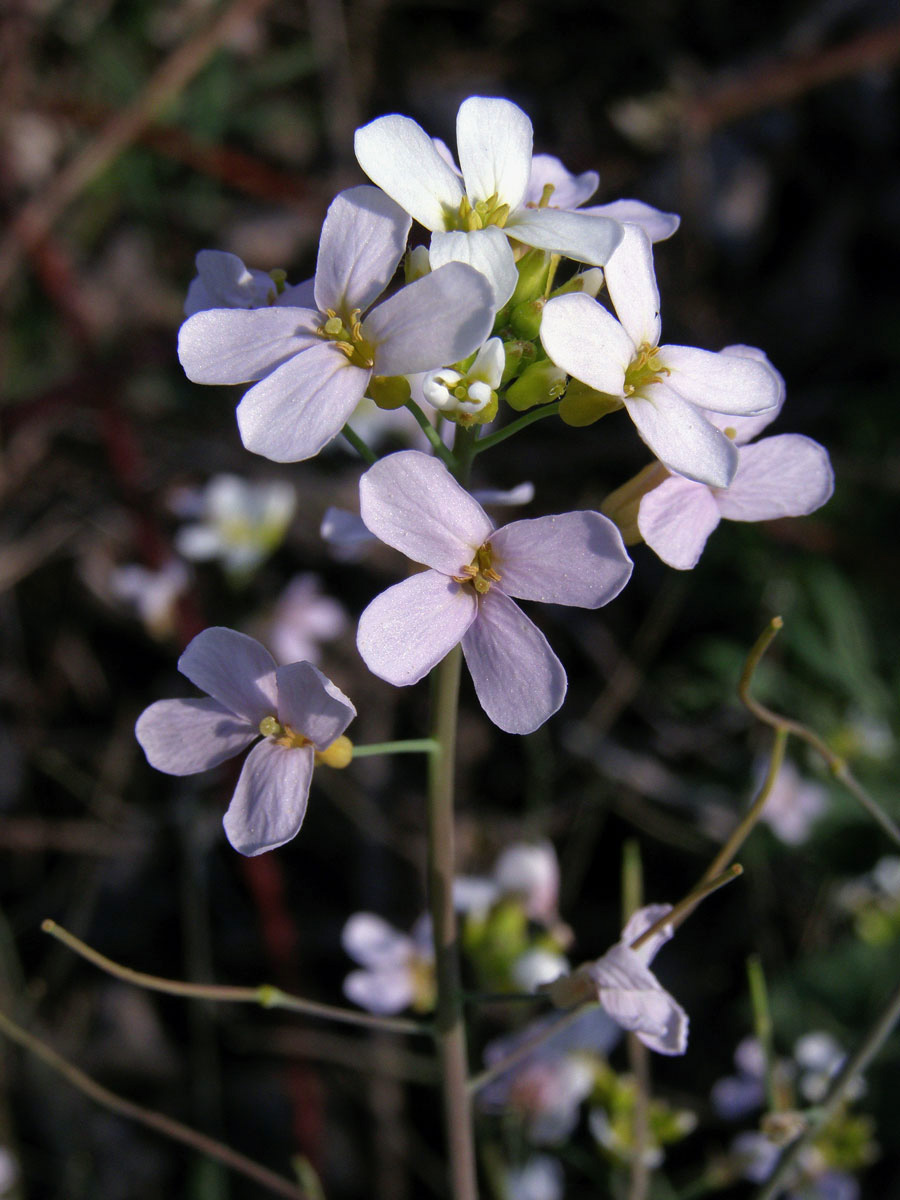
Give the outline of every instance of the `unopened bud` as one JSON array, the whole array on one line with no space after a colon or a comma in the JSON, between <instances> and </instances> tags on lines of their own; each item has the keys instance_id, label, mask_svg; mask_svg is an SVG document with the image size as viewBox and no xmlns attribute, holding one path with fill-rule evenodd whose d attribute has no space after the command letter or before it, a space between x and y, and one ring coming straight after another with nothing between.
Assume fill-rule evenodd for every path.
<instances>
[{"instance_id":1,"label":"unopened bud","mask_svg":"<svg viewBox=\"0 0 900 1200\"><path fill-rule=\"evenodd\" d=\"M551 298L570 293L576 293L581 292L594 298L599 294L604 282L604 274L602 269L598 267L592 267L573 276L565 283L551 293Z\"/></svg>"},{"instance_id":2,"label":"unopened bud","mask_svg":"<svg viewBox=\"0 0 900 1200\"><path fill-rule=\"evenodd\" d=\"M353 758L353 745L350 739L344 735L339 737L324 750L315 752L315 763L338 769L347 767Z\"/></svg>"},{"instance_id":3,"label":"unopened bud","mask_svg":"<svg viewBox=\"0 0 900 1200\"><path fill-rule=\"evenodd\" d=\"M639 544L643 539L638 527L637 520L642 498L666 479L669 474L660 462L653 462L646 467L630 480L608 495L600 507L600 511L615 523L619 529L626 545Z\"/></svg>"},{"instance_id":4,"label":"unopened bud","mask_svg":"<svg viewBox=\"0 0 900 1200\"><path fill-rule=\"evenodd\" d=\"M536 349L533 342L518 340L504 343L505 364L501 379L501 386L507 383L534 361L536 354Z\"/></svg>"},{"instance_id":5,"label":"unopened bud","mask_svg":"<svg viewBox=\"0 0 900 1200\"><path fill-rule=\"evenodd\" d=\"M403 406L410 399L411 391L408 380L403 376L386 377L382 376L373 376L370 381L367 393L378 407L385 410L392 410Z\"/></svg>"},{"instance_id":6,"label":"unopened bud","mask_svg":"<svg viewBox=\"0 0 900 1200\"><path fill-rule=\"evenodd\" d=\"M536 340L539 334L543 310L545 303L543 297L518 304L511 312L508 326L517 337L527 340Z\"/></svg>"},{"instance_id":7,"label":"unopened bud","mask_svg":"<svg viewBox=\"0 0 900 1200\"><path fill-rule=\"evenodd\" d=\"M404 263L404 275L406 284L412 282L430 273L431 269L428 248L424 246L418 246L407 251Z\"/></svg>"},{"instance_id":8,"label":"unopened bud","mask_svg":"<svg viewBox=\"0 0 900 1200\"><path fill-rule=\"evenodd\" d=\"M604 416L624 406L620 397L598 391L577 379L572 379L561 402L559 415L566 424L575 427L582 427L592 424Z\"/></svg>"},{"instance_id":9,"label":"unopened bud","mask_svg":"<svg viewBox=\"0 0 900 1200\"><path fill-rule=\"evenodd\" d=\"M517 261L518 281L509 303L511 309L515 309L519 304L543 297L549 276L552 257L547 251L532 248Z\"/></svg>"},{"instance_id":10,"label":"unopened bud","mask_svg":"<svg viewBox=\"0 0 900 1200\"><path fill-rule=\"evenodd\" d=\"M512 384L506 394L506 398L511 407L517 411L525 411L539 404L547 403L558 398L566 387L566 372L548 360L543 360L529 365Z\"/></svg>"}]
</instances>

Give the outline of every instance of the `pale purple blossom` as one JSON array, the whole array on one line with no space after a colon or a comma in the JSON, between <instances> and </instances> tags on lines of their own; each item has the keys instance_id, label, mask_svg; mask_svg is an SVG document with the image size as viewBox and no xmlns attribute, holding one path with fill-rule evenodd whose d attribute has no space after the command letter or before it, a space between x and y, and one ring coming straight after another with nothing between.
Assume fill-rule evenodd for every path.
<instances>
[{"instance_id":1,"label":"pale purple blossom","mask_svg":"<svg viewBox=\"0 0 900 1200\"><path fill-rule=\"evenodd\" d=\"M632 566L614 524L596 512L576 512L516 522L497 530L477 501L456 482L441 461L411 450L380 459L360 480L360 515L370 530L384 542L429 568L391 587L371 602L360 618L357 647L372 672L398 687L418 682L460 642L481 705L492 721L507 732L525 734L543 724L562 704L567 688L566 672L541 633L510 597L591 608L602 606L619 593L629 578Z\"/></svg>"},{"instance_id":2,"label":"pale purple blossom","mask_svg":"<svg viewBox=\"0 0 900 1200\"><path fill-rule=\"evenodd\" d=\"M565 1141L577 1125L580 1106L590 1093L593 1085L593 1069L587 1056L570 1053L533 1055L508 1074L493 1082L481 1092L481 1106L488 1112L513 1112L525 1123L529 1139L536 1144L555 1145Z\"/></svg>"},{"instance_id":3,"label":"pale purple blossom","mask_svg":"<svg viewBox=\"0 0 900 1200\"><path fill-rule=\"evenodd\" d=\"M250 309L281 305L307 306L313 301L311 281L292 287L285 287L283 280L275 278L279 273L270 274L260 270L248 268L238 256L228 252L213 250L201 250L196 257L197 275L190 284L184 306L185 316L189 317L198 312L216 308L233 308Z\"/></svg>"},{"instance_id":4,"label":"pale purple blossom","mask_svg":"<svg viewBox=\"0 0 900 1200\"><path fill-rule=\"evenodd\" d=\"M722 519L749 522L809 514L827 502L833 492L834 478L827 451L812 439L798 434L782 434L747 444L778 415L783 397L783 381L778 405L768 413L752 417L708 413L706 418L732 440L737 450L738 466L729 487L723 489L673 475L642 497L637 519L638 529L645 542L667 564L682 571L696 566L708 537ZM762 352L749 347L733 346L720 352L724 355L765 362Z\"/></svg>"},{"instance_id":5,"label":"pale purple blossom","mask_svg":"<svg viewBox=\"0 0 900 1200\"><path fill-rule=\"evenodd\" d=\"M190 585L190 572L181 560L172 558L155 570L138 564L125 564L114 567L109 571L108 584L110 593L116 598L131 607L151 636L159 638L170 636L174 629L178 603Z\"/></svg>"},{"instance_id":6,"label":"pale purple blossom","mask_svg":"<svg viewBox=\"0 0 900 1200\"><path fill-rule=\"evenodd\" d=\"M237 409L238 426L246 448L278 462L302 461L315 455L338 434L368 389L372 378L426 371L463 358L485 342L493 321L492 297L487 282L474 268L454 262L405 287L382 303L374 304L388 286L405 251L410 221L400 207L376 188L362 186L340 193L330 205L321 234L314 286L315 307L284 305L250 309L218 308L196 313L181 326L178 355L188 376L195 382L211 384L253 383Z\"/></svg>"},{"instance_id":7,"label":"pale purple blossom","mask_svg":"<svg viewBox=\"0 0 900 1200\"><path fill-rule=\"evenodd\" d=\"M339 689L310 663L301 662L279 667L266 649L253 639L231 629L216 627L204 630L191 641L178 661L179 671L207 694L205 698L161 700L148 707L138 719L135 732L151 766L178 777L207 770L238 754L260 737L245 761L224 820L225 834L236 850L251 857L290 841L302 826L316 756L335 744L355 715L355 707Z\"/></svg>"},{"instance_id":8,"label":"pale purple blossom","mask_svg":"<svg viewBox=\"0 0 900 1200\"><path fill-rule=\"evenodd\" d=\"M624 238L606 265L607 288L619 320L589 295L574 293L552 298L542 311L541 340L551 360L574 377L625 407L643 440L668 469L693 480L721 488L728 487L738 469L738 454L735 445L711 420L707 413L754 414L774 409L779 402L780 378L765 361L746 355L714 353L686 346L660 345L659 295L655 278L651 246L644 232L635 225L624 225Z\"/></svg>"},{"instance_id":9,"label":"pale purple blossom","mask_svg":"<svg viewBox=\"0 0 900 1200\"><path fill-rule=\"evenodd\" d=\"M564 1193L564 1172L559 1160L546 1155L535 1155L519 1167L507 1169L503 1182L503 1200L562 1200Z\"/></svg>"},{"instance_id":10,"label":"pale purple blossom","mask_svg":"<svg viewBox=\"0 0 900 1200\"><path fill-rule=\"evenodd\" d=\"M828 808L828 791L821 784L805 779L791 761L785 760L782 765L763 808L762 818L782 842L789 845L801 845L809 838L812 827ZM765 772L761 765L758 774L761 783Z\"/></svg>"},{"instance_id":11,"label":"pale purple blossom","mask_svg":"<svg viewBox=\"0 0 900 1200\"><path fill-rule=\"evenodd\" d=\"M682 1054L686 1051L689 1021L685 1011L662 986L648 966L663 943L671 938L674 929L669 925L664 926L639 948L633 949L631 944L672 909L670 905L650 905L636 911L625 926L620 941L594 962L584 964L569 976L564 976L546 988L551 999L558 1007L570 1007L585 1002L598 1001L606 1012L623 1028L632 1032L651 1049L666 1055Z\"/></svg>"},{"instance_id":12,"label":"pale purple blossom","mask_svg":"<svg viewBox=\"0 0 900 1200\"><path fill-rule=\"evenodd\" d=\"M229 474L213 476L203 489L183 491L175 500L176 511L198 518L175 532L175 547L182 556L193 561L218 560L229 574L238 578L247 576L281 544L295 512L296 492L292 485L282 480L248 480Z\"/></svg>"},{"instance_id":13,"label":"pale purple blossom","mask_svg":"<svg viewBox=\"0 0 900 1200\"><path fill-rule=\"evenodd\" d=\"M347 625L347 613L337 599L322 592L320 579L312 573L304 573L296 576L290 581L278 599L270 622L268 640L277 661L283 664L301 661L318 662L320 655L320 643L335 639L343 633Z\"/></svg>"},{"instance_id":14,"label":"pale purple blossom","mask_svg":"<svg viewBox=\"0 0 900 1200\"><path fill-rule=\"evenodd\" d=\"M536 843L520 842L513 843L502 851L492 869L490 876L457 876L454 881L454 903L459 912L484 913L501 898L514 897L522 901L528 918L551 926L558 918L559 876L558 859L552 843L544 839Z\"/></svg>"},{"instance_id":15,"label":"pale purple blossom","mask_svg":"<svg viewBox=\"0 0 900 1200\"><path fill-rule=\"evenodd\" d=\"M411 1007L421 1011L431 1009L434 997L434 957L431 921L427 914L419 918L410 935L402 934L377 914L361 912L353 915L345 924L341 937L343 948L362 968L351 972L344 980L343 990L349 1000L375 1014L390 1015Z\"/></svg>"},{"instance_id":16,"label":"pale purple blossom","mask_svg":"<svg viewBox=\"0 0 900 1200\"><path fill-rule=\"evenodd\" d=\"M577 261L602 267L621 238L621 225L606 216L532 206L526 197L532 172L533 125L525 113L509 100L474 96L462 102L457 117L457 146L461 172L414 120L397 114L380 117L355 132L355 153L364 172L416 220L432 232L430 258L432 269L452 260L469 262L490 279L497 308L509 298L516 284L514 255L508 239L568 256Z\"/></svg>"}]
</instances>

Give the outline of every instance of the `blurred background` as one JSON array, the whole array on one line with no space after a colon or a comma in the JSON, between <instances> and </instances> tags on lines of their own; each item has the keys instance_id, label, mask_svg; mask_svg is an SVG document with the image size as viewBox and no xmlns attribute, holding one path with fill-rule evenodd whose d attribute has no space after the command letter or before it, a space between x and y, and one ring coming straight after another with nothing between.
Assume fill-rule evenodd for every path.
<instances>
[{"instance_id":1,"label":"blurred background","mask_svg":"<svg viewBox=\"0 0 900 1200\"><path fill-rule=\"evenodd\" d=\"M619 936L622 845L638 839L648 900L675 900L693 884L751 796L771 739L736 702L744 655L775 612L786 625L758 675L758 695L815 728L897 816L898 569L900 250L900 19L888 0L543 2L7 0L0 15L0 373L0 1005L110 1089L219 1138L286 1175L297 1154L312 1164L330 1198L442 1195L442 1148L425 1049L274 1014L164 999L107 978L38 931L50 916L117 961L171 978L251 984L265 980L335 1004L350 965L338 938L350 913L369 908L408 930L424 906L422 763L363 760L346 773L318 771L305 826L295 842L261 859L243 860L224 841L220 820L236 776L231 768L178 781L152 772L132 737L135 718L154 699L192 693L174 666L184 644L207 624L311 641L321 667L357 703L356 742L425 733L424 689L394 691L365 672L353 645L357 613L399 570L387 551L354 563L330 554L318 531L328 505L354 508L360 461L341 444L312 462L282 467L244 452L232 413L240 391L191 385L176 361L176 334L198 249L221 248L297 282L312 274L320 222L336 191L363 181L352 152L353 129L383 112L404 112L452 146L457 105L470 93L510 97L532 116L536 149L602 175L598 202L629 196L682 215L681 231L655 248L666 340L716 349L735 342L762 346L786 378L788 402L773 431L805 433L829 447L838 482L833 500L811 518L718 529L693 573L672 572L641 546L630 588L607 611L545 610L537 617L570 673L570 696L561 714L524 742L491 728L464 684L459 801L461 870L483 874L510 840L548 836L561 857L562 915L575 932L574 962L598 955ZM870 882L891 843L802 747L792 742L787 824L759 828L742 855L746 876L707 903L659 960L660 976L692 1016L692 1041L685 1059L653 1062L655 1087L698 1115L698 1129L671 1151L656 1197L687 1196L734 1133L710 1107L709 1091L752 1026L744 961L758 952L768 977L779 1052L814 1028L853 1048L899 980L900 888ZM36 1198L261 1197L262 1189L91 1103L18 1049L0 1046L0 1144L9 1159L6 1196ZM493 487L533 481L537 496L523 516L594 506L647 461L628 423L615 418L578 433L552 420L487 458ZM871 1071L859 1109L872 1117L880 1156L861 1177L863 1197L900 1196L899 1039L891 1041ZM567 1163L568 1197L605 1195L611 1176L598 1154ZM261 523L231 557L209 520L214 505ZM240 482L207 486L222 475L277 489L246 498ZM474 1054L500 1025L475 1021ZM376 433L383 446L406 444L400 425ZM740 1182L715 1194L749 1195Z\"/></svg>"}]
</instances>

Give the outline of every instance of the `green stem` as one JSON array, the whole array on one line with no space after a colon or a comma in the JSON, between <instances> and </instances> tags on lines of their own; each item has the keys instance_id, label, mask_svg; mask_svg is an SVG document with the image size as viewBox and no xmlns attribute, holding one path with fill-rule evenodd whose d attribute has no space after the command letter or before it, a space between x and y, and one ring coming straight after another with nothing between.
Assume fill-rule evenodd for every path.
<instances>
[{"instance_id":1,"label":"green stem","mask_svg":"<svg viewBox=\"0 0 900 1200\"><path fill-rule=\"evenodd\" d=\"M454 777L458 700L461 665L461 648L458 644L433 671L433 736L439 747L429 760L428 813L428 867L429 903L433 927L437 989L435 1033L440 1062L453 1200L477 1200L477 1182L470 1102L467 1087L468 1067L456 916L453 897L454 863Z\"/></svg>"},{"instance_id":2,"label":"green stem","mask_svg":"<svg viewBox=\"0 0 900 1200\"><path fill-rule=\"evenodd\" d=\"M406 402L406 407L412 414L429 441L436 454L451 471L455 473L456 465L455 457L445 444L436 429L417 403L411 399Z\"/></svg>"},{"instance_id":3,"label":"green stem","mask_svg":"<svg viewBox=\"0 0 900 1200\"><path fill-rule=\"evenodd\" d=\"M509 438L528 426L547 417L558 413L560 401L556 401L532 409L505 427L483 437L479 439L473 450L473 457Z\"/></svg>"},{"instance_id":4,"label":"green stem","mask_svg":"<svg viewBox=\"0 0 900 1200\"><path fill-rule=\"evenodd\" d=\"M341 432L346 439L366 462L369 466L374 465L378 460L377 456L360 436L351 428L349 424L345 424Z\"/></svg>"},{"instance_id":5,"label":"green stem","mask_svg":"<svg viewBox=\"0 0 900 1200\"><path fill-rule=\"evenodd\" d=\"M382 755L420 753L433 754L441 748L433 738L424 738L359 745L353 745L353 759Z\"/></svg>"},{"instance_id":6,"label":"green stem","mask_svg":"<svg viewBox=\"0 0 900 1200\"><path fill-rule=\"evenodd\" d=\"M773 1037L774 1032L765 977L761 961L758 955L751 955L746 964L756 1037L763 1051L765 1068L765 1075L768 1106L771 1112L775 1112L784 1107L779 1098L775 1074L776 1068Z\"/></svg>"}]
</instances>

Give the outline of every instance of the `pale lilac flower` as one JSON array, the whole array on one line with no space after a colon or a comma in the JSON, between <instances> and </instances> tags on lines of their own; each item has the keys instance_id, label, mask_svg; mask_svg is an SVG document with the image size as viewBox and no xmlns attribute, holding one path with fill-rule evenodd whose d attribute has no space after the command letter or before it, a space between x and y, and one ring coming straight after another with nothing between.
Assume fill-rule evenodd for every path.
<instances>
[{"instance_id":1,"label":"pale lilac flower","mask_svg":"<svg viewBox=\"0 0 900 1200\"><path fill-rule=\"evenodd\" d=\"M429 258L433 268L453 259L469 262L490 278L498 308L510 297L516 281L513 252L508 239L568 256L577 261L599 266L606 262L621 237L621 225L607 217L528 205L527 192L532 170L532 124L526 114L509 100L474 96L463 102L457 116L457 144L461 173L456 170L421 127L411 119L395 114L378 118L355 133L356 156L364 172L415 219L433 233Z\"/></svg>"},{"instance_id":2,"label":"pale lilac flower","mask_svg":"<svg viewBox=\"0 0 900 1200\"><path fill-rule=\"evenodd\" d=\"M780 378L765 361L743 355L714 353L686 346L660 345L659 297L653 266L651 245L642 229L626 224L622 242L606 266L606 283L618 320L593 298L576 292L551 299L542 311L541 340L550 359L578 380L624 405L643 440L667 468L688 478L720 488L730 485L738 466L737 448L705 413L752 414L774 409L779 401Z\"/></svg>"},{"instance_id":3,"label":"pale lilac flower","mask_svg":"<svg viewBox=\"0 0 900 1200\"><path fill-rule=\"evenodd\" d=\"M526 912L530 918L548 925L557 919L560 881L558 859L552 843L544 839L536 843L513 843L502 852L493 868L493 876L502 893L519 895L524 899Z\"/></svg>"},{"instance_id":4,"label":"pale lilac flower","mask_svg":"<svg viewBox=\"0 0 900 1200\"><path fill-rule=\"evenodd\" d=\"M632 224L640 227L652 243L668 239L676 232L680 224L680 218L675 214L665 213L637 200L623 199L606 204L583 207L594 194L599 184L599 174L593 170L576 175L571 174L558 158L543 153L533 156L531 172L525 198L526 205L568 211L576 210L592 215L609 217L623 224ZM548 187L553 188L546 200Z\"/></svg>"},{"instance_id":5,"label":"pale lilac flower","mask_svg":"<svg viewBox=\"0 0 900 1200\"><path fill-rule=\"evenodd\" d=\"M503 1200L563 1200L564 1172L559 1160L545 1155L536 1155L531 1158L521 1167L507 1169L503 1182Z\"/></svg>"},{"instance_id":6,"label":"pale lilac flower","mask_svg":"<svg viewBox=\"0 0 900 1200\"><path fill-rule=\"evenodd\" d=\"M811 1146L804 1149L799 1158L796 1170L784 1193L785 1200L858 1200L861 1194L859 1183L855 1177L847 1172L829 1168L816 1147ZM737 1136L731 1144L731 1153L743 1178L755 1183L764 1183L772 1174L780 1158L783 1148L772 1142L763 1132L747 1131Z\"/></svg>"},{"instance_id":7,"label":"pale lilac flower","mask_svg":"<svg viewBox=\"0 0 900 1200\"><path fill-rule=\"evenodd\" d=\"M305 306L312 302L311 282L286 289L282 280L260 270L247 268L238 256L224 251L202 250L196 256L197 275L190 284L184 306L185 316L189 317L198 312L216 308L232 308L251 309L286 304Z\"/></svg>"},{"instance_id":8,"label":"pale lilac flower","mask_svg":"<svg viewBox=\"0 0 900 1200\"><path fill-rule=\"evenodd\" d=\"M319 644L339 637L347 626L347 613L336 598L321 593L321 580L314 574L304 573L293 578L279 597L271 619L268 640L277 661L283 664L301 661L318 662L320 655Z\"/></svg>"},{"instance_id":9,"label":"pale lilac flower","mask_svg":"<svg viewBox=\"0 0 900 1200\"><path fill-rule=\"evenodd\" d=\"M493 400L496 406L497 395L505 365L503 344L500 338L491 338L480 349L472 364L463 372L454 368L446 367L409 378L413 396L419 403L423 400L443 414L452 415L457 413L470 416L483 412Z\"/></svg>"},{"instance_id":10,"label":"pale lilac flower","mask_svg":"<svg viewBox=\"0 0 900 1200\"><path fill-rule=\"evenodd\" d=\"M230 629L217 627L204 630L192 640L179 659L178 669L208 696L204 698L163 700L150 705L137 720L135 734L153 768L179 777L205 771L238 754L262 735L247 757L223 823L229 842L242 854L252 856L277 847L292 839L302 826L316 754L327 753L356 714L354 706L338 688L311 664L302 662L280 667L256 640Z\"/></svg>"},{"instance_id":11,"label":"pale lilac flower","mask_svg":"<svg viewBox=\"0 0 900 1200\"><path fill-rule=\"evenodd\" d=\"M822 785L805 779L790 761L784 761L763 809L762 818L782 842L789 845L801 845L808 839L812 827L828 806L828 791ZM758 775L760 784L766 771L761 765Z\"/></svg>"},{"instance_id":12,"label":"pale lilac flower","mask_svg":"<svg viewBox=\"0 0 900 1200\"><path fill-rule=\"evenodd\" d=\"M727 1120L738 1120L765 1104L765 1055L758 1039L754 1037L746 1037L738 1045L734 1054L734 1060L738 1069L735 1075L723 1077L715 1082L711 1091L711 1102L718 1115ZM778 1070L780 1075L784 1074L787 1064L779 1059Z\"/></svg>"},{"instance_id":13,"label":"pale lilac flower","mask_svg":"<svg viewBox=\"0 0 900 1200\"><path fill-rule=\"evenodd\" d=\"M809 1103L818 1104L824 1099L834 1078L844 1065L846 1054L834 1037L823 1031L813 1031L802 1036L794 1045L794 1058L800 1070L798 1085L800 1092ZM866 1086L863 1077L857 1074L850 1082L844 1093L848 1100L853 1101L865 1094Z\"/></svg>"},{"instance_id":14,"label":"pale lilac flower","mask_svg":"<svg viewBox=\"0 0 900 1200\"><path fill-rule=\"evenodd\" d=\"M670 910L671 905L652 905L637 910L627 923L620 941L595 962L584 964L571 974L551 983L546 989L552 1001L559 1007L572 1007L583 1002L598 1001L612 1018L625 1029L634 1032L641 1041L651 1049L666 1055L682 1054L686 1051L689 1021L684 1010L661 985L648 967L658 950L673 934L672 926L665 926L637 950L630 945Z\"/></svg>"},{"instance_id":15,"label":"pale lilac flower","mask_svg":"<svg viewBox=\"0 0 900 1200\"><path fill-rule=\"evenodd\" d=\"M321 234L314 287L315 307L277 305L253 309L219 308L197 313L181 326L178 355L190 379L204 384L254 383L237 408L241 438L248 449L281 463L311 458L338 434L368 389L373 376L394 376L429 370L465 357L484 342L494 321L491 294L485 279L471 267L454 262L421 278L373 308L373 304L387 288L404 253L410 220L397 204L375 188L364 186L343 192L331 203Z\"/></svg>"},{"instance_id":16,"label":"pale lilac flower","mask_svg":"<svg viewBox=\"0 0 900 1200\"><path fill-rule=\"evenodd\" d=\"M512 964L510 972L512 980L516 987L522 991L531 993L536 992L545 985L549 984L569 970L569 962L562 954L544 947L535 947L518 956Z\"/></svg>"},{"instance_id":17,"label":"pale lilac flower","mask_svg":"<svg viewBox=\"0 0 900 1200\"><path fill-rule=\"evenodd\" d=\"M343 990L348 999L371 1012L382 1015L394 1014L410 1007L424 1012L433 1006L435 988L433 940L430 918L426 915L419 919L410 935L401 933L376 914L361 912L352 916L344 926L341 937L343 948L363 968L352 972L344 979Z\"/></svg>"},{"instance_id":18,"label":"pale lilac flower","mask_svg":"<svg viewBox=\"0 0 900 1200\"><path fill-rule=\"evenodd\" d=\"M203 490L189 492L177 498L177 510L194 515L199 519L178 529L175 538L175 547L182 556L193 561L219 560L227 572L238 577L248 575L281 544L296 509L296 492L292 485L283 480L254 481L228 474L213 476Z\"/></svg>"},{"instance_id":19,"label":"pale lilac flower","mask_svg":"<svg viewBox=\"0 0 900 1200\"><path fill-rule=\"evenodd\" d=\"M532 1056L509 1073L482 1090L480 1100L483 1108L490 1112L515 1113L526 1125L529 1139L536 1144L556 1145L565 1141L577 1126L580 1104L591 1092L593 1085L593 1068L587 1056L570 1053L565 1054L553 1053Z\"/></svg>"},{"instance_id":20,"label":"pale lilac flower","mask_svg":"<svg viewBox=\"0 0 900 1200\"><path fill-rule=\"evenodd\" d=\"M173 632L178 602L190 586L190 574L184 563L177 559L171 559L155 570L138 564L126 564L111 568L107 584L112 595L132 608L150 635L157 638L167 637Z\"/></svg>"},{"instance_id":21,"label":"pale lilac flower","mask_svg":"<svg viewBox=\"0 0 900 1200\"><path fill-rule=\"evenodd\" d=\"M834 478L827 451L812 439L797 434L782 434L746 445L779 414L781 402L770 412L754 417L728 416L710 412L706 418L732 440L737 449L738 463L734 478L726 490L672 475L641 498L637 521L640 534L657 555L670 566L683 570L696 566L708 538L721 519L748 522L809 514L827 502L833 492ZM735 346L724 349L721 354L765 362L765 356L755 348Z\"/></svg>"},{"instance_id":22,"label":"pale lilac flower","mask_svg":"<svg viewBox=\"0 0 900 1200\"><path fill-rule=\"evenodd\" d=\"M388 589L372 602L360 617L357 647L372 672L398 687L417 683L460 641L480 703L491 720L507 732L527 734L542 724L561 706L568 686L564 669L540 632L510 597L597 608L622 591L632 566L614 524L596 512L577 512L515 522L497 531L481 506L457 483L439 460L411 450L380 459L360 480L360 513L368 528L383 541L429 568Z\"/></svg>"}]
</instances>

